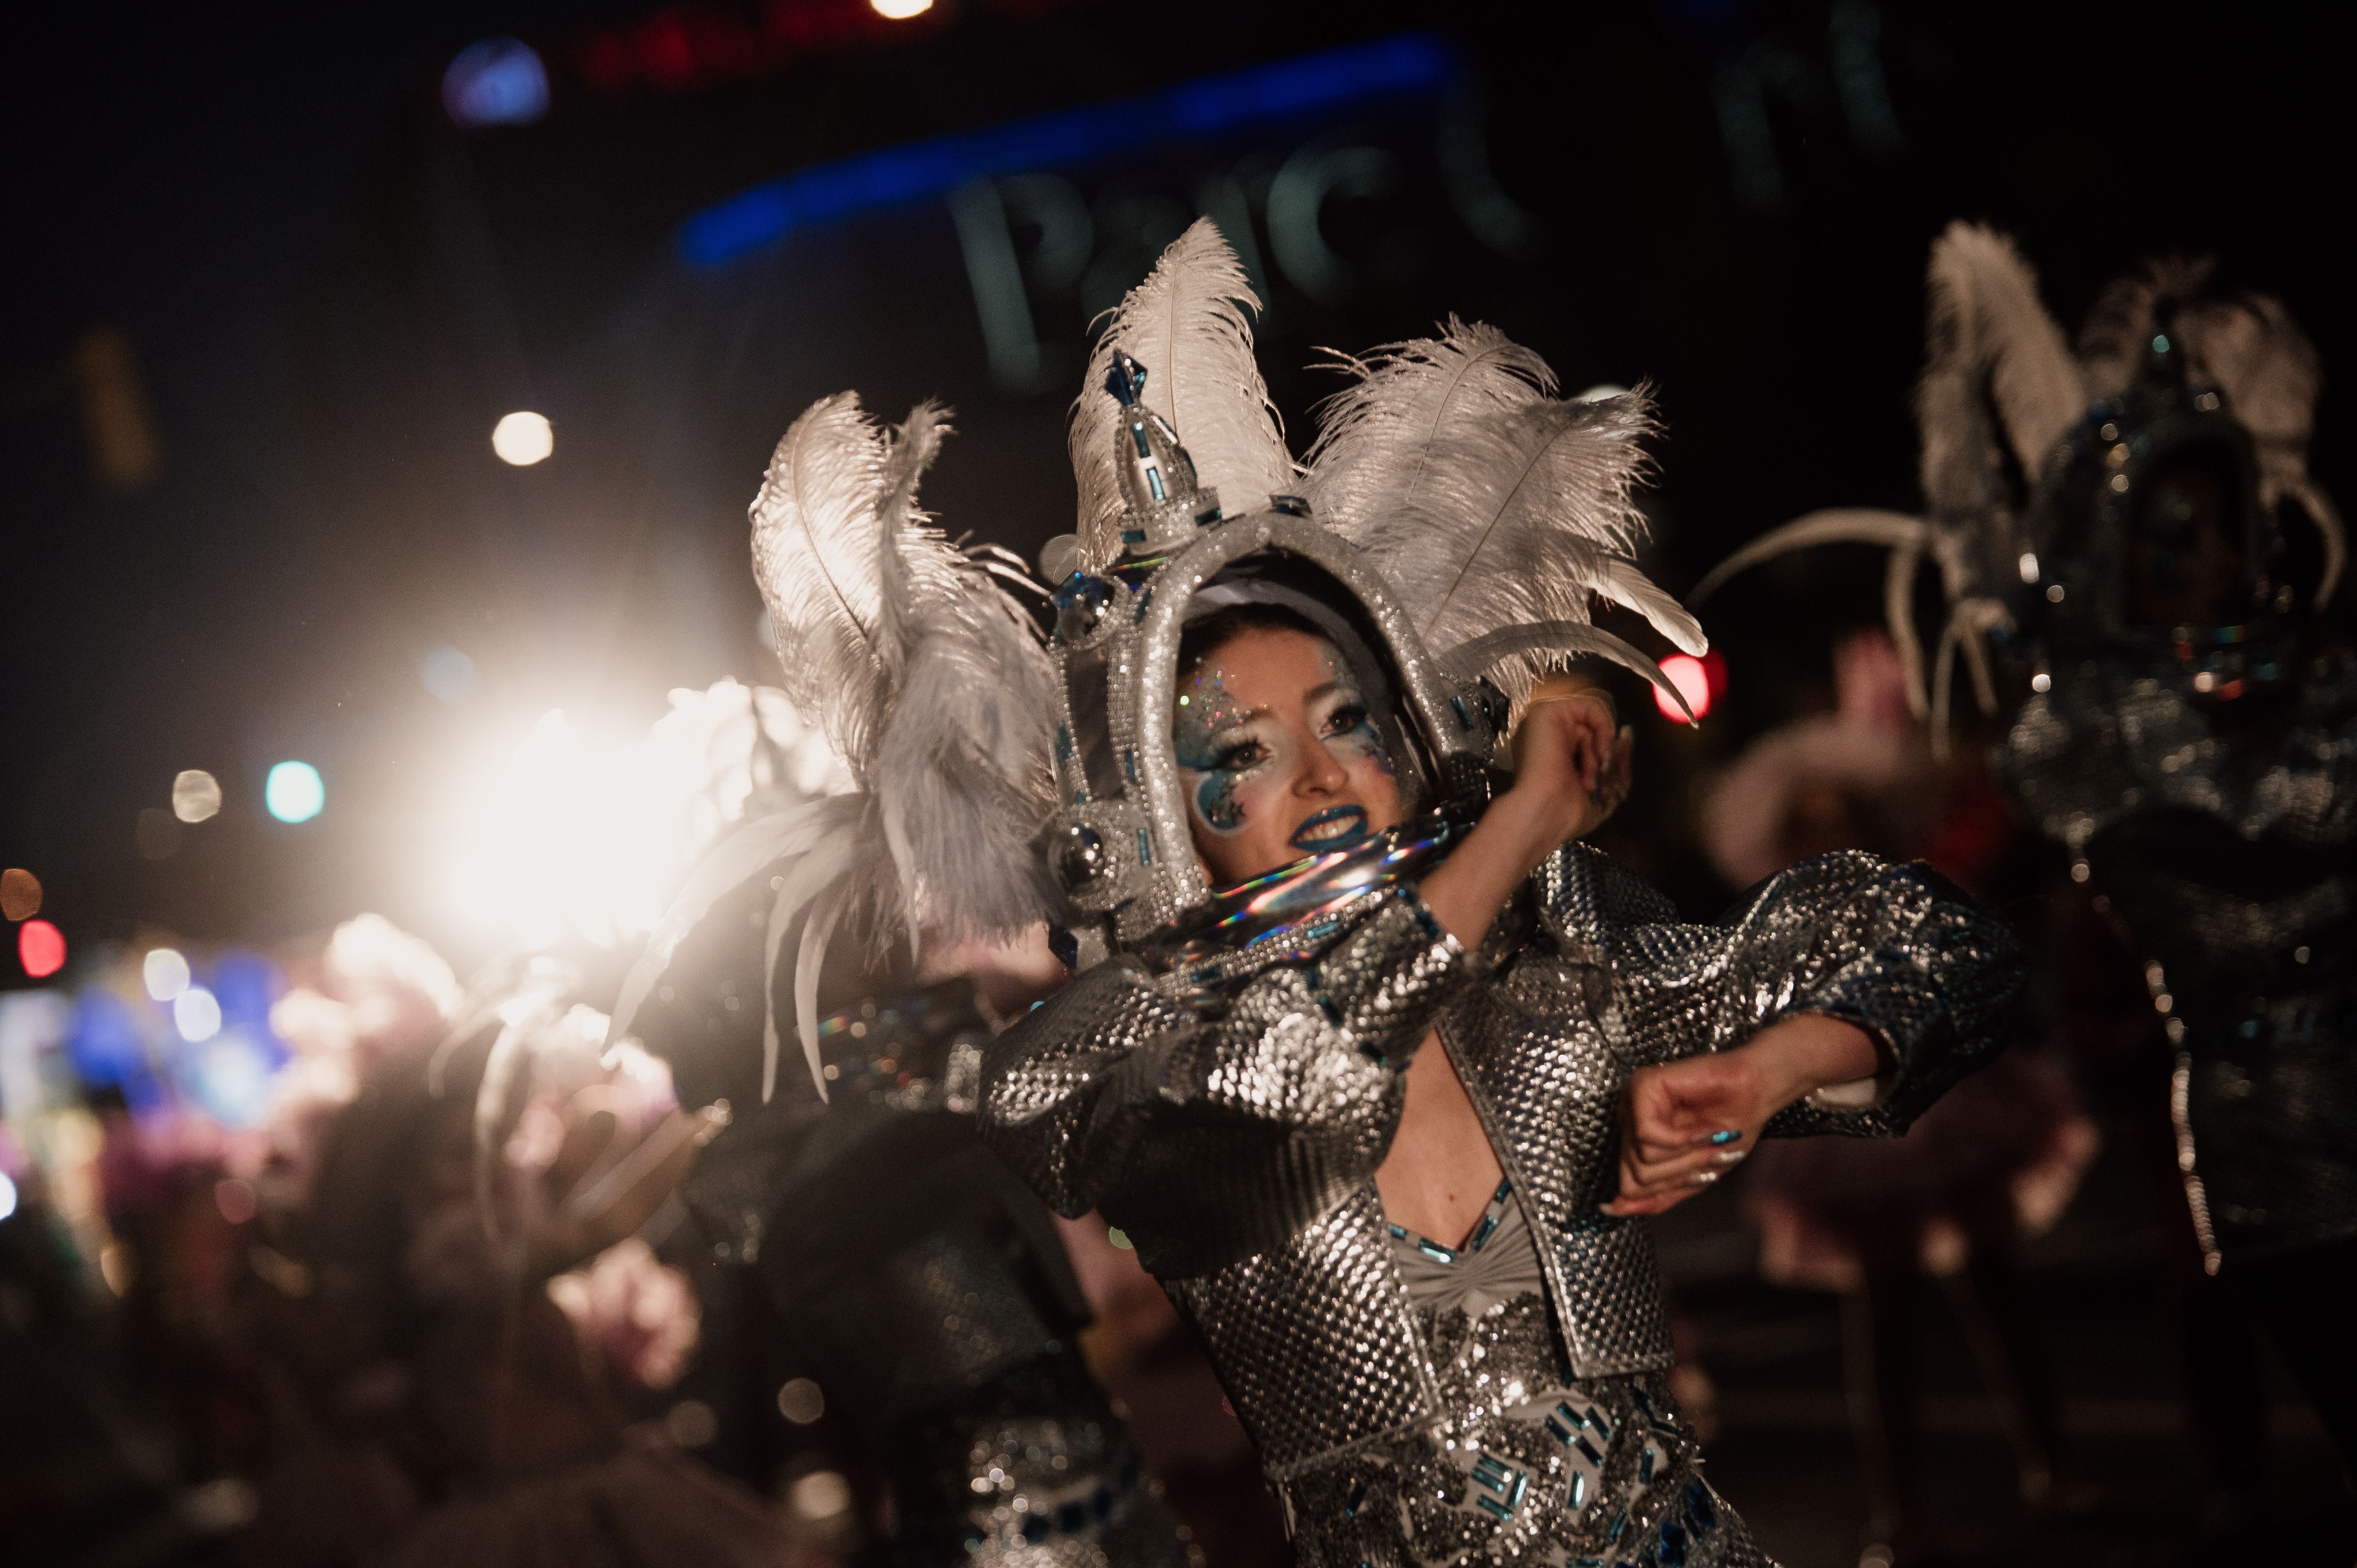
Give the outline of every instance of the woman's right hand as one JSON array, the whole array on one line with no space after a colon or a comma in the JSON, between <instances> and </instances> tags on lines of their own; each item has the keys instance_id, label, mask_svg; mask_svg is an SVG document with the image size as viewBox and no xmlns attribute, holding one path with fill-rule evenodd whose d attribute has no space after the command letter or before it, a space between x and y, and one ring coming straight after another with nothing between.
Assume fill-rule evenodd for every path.
<instances>
[{"instance_id":1,"label":"woman's right hand","mask_svg":"<svg viewBox=\"0 0 2357 1568\"><path fill-rule=\"evenodd\" d=\"M1479 947L1502 904L1536 866L1565 843L1599 824L1615 810L1629 788L1633 736L1626 729L1614 734L1612 710L1603 695L1555 678L1540 683L1513 739L1517 768L1514 785L1491 803L1463 846L1421 882L1420 893L1431 915L1466 947Z\"/></svg>"},{"instance_id":2,"label":"woman's right hand","mask_svg":"<svg viewBox=\"0 0 2357 1568\"><path fill-rule=\"evenodd\" d=\"M1580 687L1566 677L1550 677L1536 685L1512 742L1516 765L1515 782L1499 802L1522 827L1528 865L1534 867L1563 843L1594 830L1616 810L1631 786L1633 732L1625 728L1614 731L1615 715L1608 700L1596 689Z\"/></svg>"}]
</instances>

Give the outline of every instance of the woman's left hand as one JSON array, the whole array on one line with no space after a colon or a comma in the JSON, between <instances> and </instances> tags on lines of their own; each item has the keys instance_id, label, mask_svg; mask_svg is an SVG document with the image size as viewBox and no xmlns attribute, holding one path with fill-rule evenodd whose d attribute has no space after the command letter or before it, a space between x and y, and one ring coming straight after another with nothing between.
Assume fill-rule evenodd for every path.
<instances>
[{"instance_id":1,"label":"woman's left hand","mask_svg":"<svg viewBox=\"0 0 2357 1568\"><path fill-rule=\"evenodd\" d=\"M1661 1213L1707 1187L1749 1155L1768 1120L1787 1104L1822 1087L1874 1077L1881 1066L1879 1047L1863 1029L1831 1017L1803 1013L1772 1023L1740 1047L1638 1069L1621 1102L1620 1194L1603 1210L1620 1218Z\"/></svg>"}]
</instances>

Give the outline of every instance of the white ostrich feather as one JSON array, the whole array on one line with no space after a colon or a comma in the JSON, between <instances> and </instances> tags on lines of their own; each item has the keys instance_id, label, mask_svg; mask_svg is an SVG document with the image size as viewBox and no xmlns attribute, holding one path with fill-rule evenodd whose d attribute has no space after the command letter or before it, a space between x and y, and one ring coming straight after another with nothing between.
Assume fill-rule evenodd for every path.
<instances>
[{"instance_id":1,"label":"white ostrich feather","mask_svg":"<svg viewBox=\"0 0 2357 1568\"><path fill-rule=\"evenodd\" d=\"M1122 503L1114 439L1124 416L1104 385L1116 351L1126 351L1148 371L1142 402L1174 426L1201 484L1218 489L1223 509L1241 512L1263 506L1268 494L1291 492L1297 474L1254 357L1250 317L1262 307L1238 259L1211 219L1200 219L1166 250L1148 276L1125 296L1095 346L1067 432L1079 492L1078 534L1082 565L1099 569L1119 554Z\"/></svg>"},{"instance_id":2,"label":"white ostrich feather","mask_svg":"<svg viewBox=\"0 0 2357 1568\"><path fill-rule=\"evenodd\" d=\"M917 506L917 489L949 429L945 411L927 403L888 434L845 392L813 404L782 440L753 510L755 565L776 627L788 697L813 718L845 763L853 787L844 793L791 802L746 821L706 854L655 927L616 1004L612 1038L620 1038L686 937L728 891L766 872L780 877L767 926L767 969L775 972L791 927L802 925L791 973L802 1047L819 1089L815 989L827 945L847 925L876 945L1015 934L1043 917L1051 905L1029 843L1052 805L1038 781L1052 718L1052 674L1028 621L1001 582L1017 574L987 551L968 554L946 538ZM764 1098L772 1091L779 1045L773 1001L765 1022Z\"/></svg>"},{"instance_id":3,"label":"white ostrich feather","mask_svg":"<svg viewBox=\"0 0 2357 1568\"><path fill-rule=\"evenodd\" d=\"M1322 429L1310 455L1308 493L1320 520L1368 553L1434 647L1480 648L1487 635L1512 627L1587 622L1595 595L1639 611L1676 645L1698 654L1708 646L1697 622L1647 579L1631 558L1645 539L1646 524L1631 496L1647 461L1641 442L1655 426L1642 391L1587 403L1557 400L1554 375L1538 357L1489 328L1450 319L1439 338L1391 345L1364 359L1342 361L1356 381L1322 406ZM1518 638L1491 671L1517 702L1537 673L1579 648L1538 646Z\"/></svg>"},{"instance_id":4,"label":"white ostrich feather","mask_svg":"<svg viewBox=\"0 0 2357 1568\"><path fill-rule=\"evenodd\" d=\"M1928 360L1915 399L1922 435L1921 484L1933 515L1977 516L2013 509L2004 490L2000 452L2008 449L2023 475L2041 475L2055 446L2084 411L2086 400L2078 370L2059 328L2040 300L2036 274L2007 238L1990 229L1959 220L1934 243L1928 269Z\"/></svg>"}]
</instances>

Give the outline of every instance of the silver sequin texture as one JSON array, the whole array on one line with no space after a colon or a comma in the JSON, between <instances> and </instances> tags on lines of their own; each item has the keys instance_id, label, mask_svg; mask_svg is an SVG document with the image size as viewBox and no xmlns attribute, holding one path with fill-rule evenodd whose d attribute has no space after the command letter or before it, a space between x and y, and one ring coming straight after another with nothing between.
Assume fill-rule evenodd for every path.
<instances>
[{"instance_id":1,"label":"silver sequin texture","mask_svg":"<svg viewBox=\"0 0 2357 1568\"><path fill-rule=\"evenodd\" d=\"M2357 660L2335 655L2313 662L2288 711L2237 724L2186 693L2174 665L2114 653L2057 667L2050 690L2028 701L1993 757L1998 775L2025 813L2077 855L2139 955L2179 1055L2178 1130L2190 1200L2212 1265L2357 1235L2357 1005L2350 978L2357 955L2357 891L2349 859L2357 836Z\"/></svg>"},{"instance_id":2,"label":"silver sequin texture","mask_svg":"<svg viewBox=\"0 0 2357 1568\"><path fill-rule=\"evenodd\" d=\"M1125 1230L1201 1337L1289 1511L1305 1563L1415 1563L1414 1509L1345 1506L1358 1477L1408 1475L1450 1417L1447 1382L1400 1283L1372 1176L1398 1122L1400 1055L1437 1026L1525 1211L1542 1260L1560 1365L1573 1378L1601 1383L1650 1377L1672 1359L1647 1227L1598 1213L1614 1181L1617 1097L1637 1066L1731 1047L1787 1012L1829 1012L1866 1026L1889 1047L1892 1070L1879 1104L1856 1112L1790 1108L1770 1131L1890 1133L2010 1036L2020 988L2019 950L2001 924L1932 873L1845 853L1784 873L1719 926L1681 926L1661 897L1593 850L1573 844L1553 855L1478 956L1438 933L1410 888L1394 889L1313 963L1279 965L1210 1001L1133 958L1093 969L994 1042L984 1061L984 1135L1063 1213L1096 1208ZM1739 1526L1724 1511L1725 1531L1692 1542L1690 1563L1738 1562Z\"/></svg>"}]
</instances>

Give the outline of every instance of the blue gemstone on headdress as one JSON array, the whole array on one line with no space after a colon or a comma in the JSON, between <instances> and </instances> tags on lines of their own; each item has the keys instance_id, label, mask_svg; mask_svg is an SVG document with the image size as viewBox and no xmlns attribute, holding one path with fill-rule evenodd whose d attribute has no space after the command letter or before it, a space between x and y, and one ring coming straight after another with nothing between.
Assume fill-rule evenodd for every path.
<instances>
[{"instance_id":1,"label":"blue gemstone on headdress","mask_svg":"<svg viewBox=\"0 0 2357 1568\"><path fill-rule=\"evenodd\" d=\"M1664 1568L1683 1568L1687 1560L1689 1538L1683 1527L1674 1522L1665 1521L1661 1527L1660 1535L1659 1560Z\"/></svg>"},{"instance_id":2,"label":"blue gemstone on headdress","mask_svg":"<svg viewBox=\"0 0 2357 1568\"><path fill-rule=\"evenodd\" d=\"M1147 373L1145 368L1125 351L1116 350L1114 356L1114 364L1107 373L1104 382L1105 390L1125 407L1134 406L1142 393Z\"/></svg>"},{"instance_id":3,"label":"blue gemstone on headdress","mask_svg":"<svg viewBox=\"0 0 2357 1568\"><path fill-rule=\"evenodd\" d=\"M1717 1521L1716 1510L1709 1489L1700 1479L1695 1479L1688 1482L1684 1491L1684 1500L1688 1513L1700 1530L1706 1530L1715 1528Z\"/></svg>"}]
</instances>

